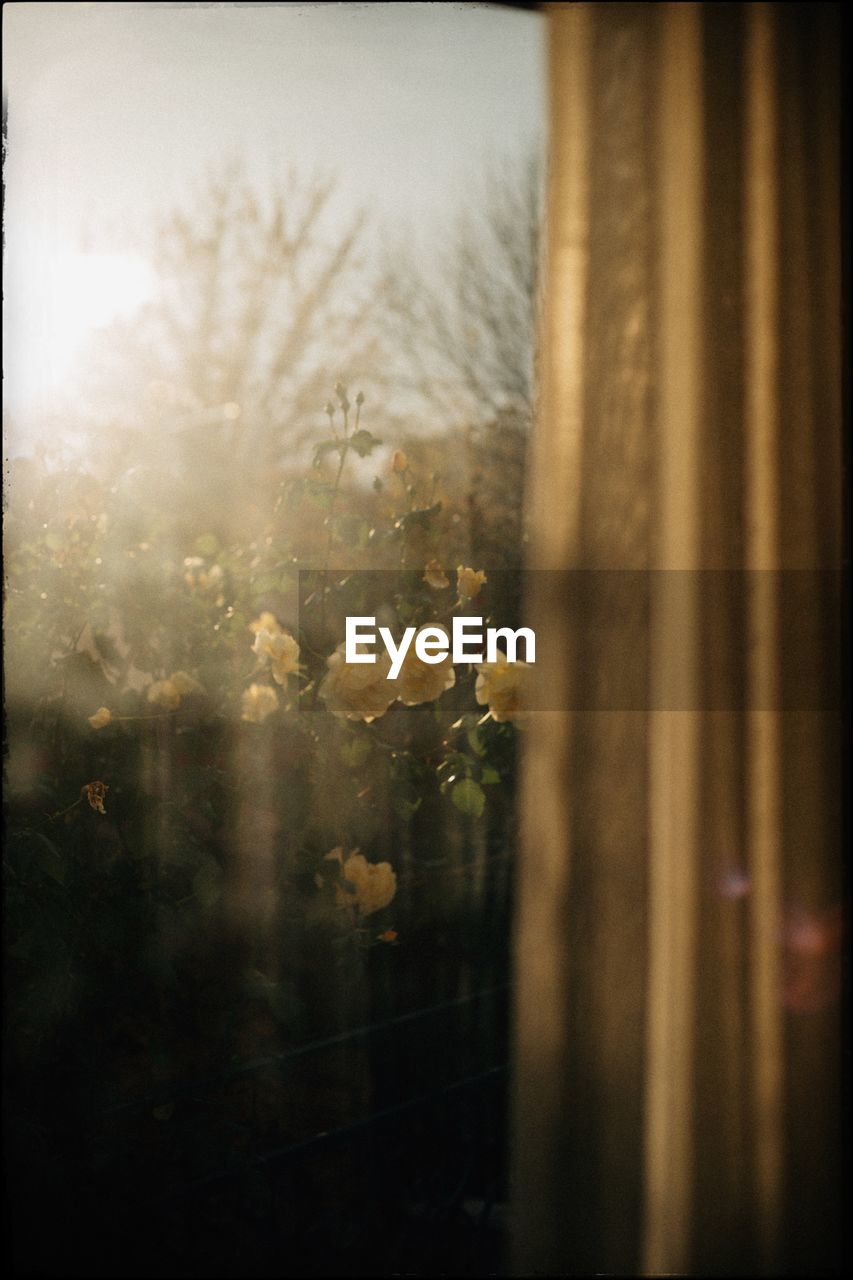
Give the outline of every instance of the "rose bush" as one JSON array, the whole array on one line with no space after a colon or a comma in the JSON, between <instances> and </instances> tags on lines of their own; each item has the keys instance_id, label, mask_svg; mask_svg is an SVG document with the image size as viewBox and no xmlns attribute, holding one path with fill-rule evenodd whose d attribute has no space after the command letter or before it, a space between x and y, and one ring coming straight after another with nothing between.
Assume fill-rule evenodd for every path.
<instances>
[{"instance_id":1,"label":"rose bush","mask_svg":"<svg viewBox=\"0 0 853 1280\"><path fill-rule=\"evenodd\" d=\"M10 1019L17 1050L29 1060L79 1059L85 1043L112 1080L117 1059L150 1064L165 1020L189 1028L182 1059L170 1038L170 1076L320 1030L320 989L345 993L367 979L360 961L412 967L407 981L417 990L427 958L436 948L506 952L505 916L489 918L476 894L511 853L516 724L523 718L528 674L518 668L423 663L412 644L396 680L388 680L387 653L372 664L347 664L343 651L343 617L374 613L398 636L408 626L449 628L453 617L469 608L489 619L496 576L471 563L456 512L400 448L376 468L384 447L361 422L363 401L339 389L327 436L316 444L312 468L283 478L268 511L252 515L244 538L187 492L160 499L168 478L50 460L21 460L12 470L6 516L6 687L8 730L7 920L12 961ZM210 984L221 986L221 1015L209 1014ZM505 880L494 881L492 898L506 904ZM336 973L318 988L316 974Z\"/></svg>"}]
</instances>

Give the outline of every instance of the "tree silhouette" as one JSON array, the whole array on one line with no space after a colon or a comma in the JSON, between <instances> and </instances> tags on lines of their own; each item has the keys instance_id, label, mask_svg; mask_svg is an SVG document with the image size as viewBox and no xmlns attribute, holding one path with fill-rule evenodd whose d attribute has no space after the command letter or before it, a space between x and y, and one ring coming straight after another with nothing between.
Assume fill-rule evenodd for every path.
<instances>
[{"instance_id":1,"label":"tree silhouette","mask_svg":"<svg viewBox=\"0 0 853 1280\"><path fill-rule=\"evenodd\" d=\"M154 230L154 262L159 288L138 317L112 326L100 341L92 407L122 425L122 449L133 435L132 453L163 447L168 437L172 465L198 466L200 442L209 468L218 454L230 471L256 478L296 454L315 429L330 387L340 372L369 370L379 364L373 319L377 289L361 255L365 218L362 213L342 219L335 208L333 180L305 180L294 172L262 191L235 162L208 174L185 207L169 212ZM156 417L156 443L150 435Z\"/></svg>"},{"instance_id":2,"label":"tree silhouette","mask_svg":"<svg viewBox=\"0 0 853 1280\"><path fill-rule=\"evenodd\" d=\"M479 183L473 182L467 206L452 223L443 248L427 268L408 245L388 252L385 265L383 322L399 362L399 382L435 416L472 425L511 415L526 428L533 414L542 210L543 166L539 151L531 151L523 161L491 162Z\"/></svg>"}]
</instances>

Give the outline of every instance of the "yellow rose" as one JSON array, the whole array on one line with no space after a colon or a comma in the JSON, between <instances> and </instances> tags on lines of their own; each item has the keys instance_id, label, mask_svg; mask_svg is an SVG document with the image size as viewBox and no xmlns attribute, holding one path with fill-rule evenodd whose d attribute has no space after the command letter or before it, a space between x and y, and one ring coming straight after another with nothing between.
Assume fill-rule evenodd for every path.
<instances>
[{"instance_id":1,"label":"yellow rose","mask_svg":"<svg viewBox=\"0 0 853 1280\"><path fill-rule=\"evenodd\" d=\"M187 586L193 591L198 584L198 576L197 571L202 568L204 561L201 557L186 557L183 563L185 571L184 580Z\"/></svg>"},{"instance_id":2,"label":"yellow rose","mask_svg":"<svg viewBox=\"0 0 853 1280\"><path fill-rule=\"evenodd\" d=\"M471 568L460 565L457 569L457 589L460 601L465 601L475 598L480 592L482 585L487 581L485 571L476 571Z\"/></svg>"},{"instance_id":3,"label":"yellow rose","mask_svg":"<svg viewBox=\"0 0 853 1280\"><path fill-rule=\"evenodd\" d=\"M147 699L150 703L160 706L169 711L175 710L180 706L181 700L180 690L171 678L154 682L148 687Z\"/></svg>"},{"instance_id":4,"label":"yellow rose","mask_svg":"<svg viewBox=\"0 0 853 1280\"><path fill-rule=\"evenodd\" d=\"M382 716L397 696L396 684L387 678L391 664L387 652L377 656L373 664L349 663L345 661L345 644L341 643L327 661L328 671L321 685L320 694L330 712L338 717L369 722ZM359 652L363 651L363 646L356 646Z\"/></svg>"},{"instance_id":5,"label":"yellow rose","mask_svg":"<svg viewBox=\"0 0 853 1280\"><path fill-rule=\"evenodd\" d=\"M249 628L256 636L261 630L265 630L273 634L277 634L282 631L274 615L268 611L263 611L260 616L249 624Z\"/></svg>"},{"instance_id":6,"label":"yellow rose","mask_svg":"<svg viewBox=\"0 0 853 1280\"><path fill-rule=\"evenodd\" d=\"M482 705L488 705L491 716L497 722L522 722L526 718L529 699L530 665L523 662L508 663L505 654L498 651L497 662L477 665L478 676L475 687L476 701Z\"/></svg>"},{"instance_id":7,"label":"yellow rose","mask_svg":"<svg viewBox=\"0 0 853 1280\"><path fill-rule=\"evenodd\" d=\"M270 685L260 685L253 683L244 692L242 696L242 708L241 719L246 722L261 723L271 714L277 710L279 704L277 692Z\"/></svg>"},{"instance_id":8,"label":"yellow rose","mask_svg":"<svg viewBox=\"0 0 853 1280\"><path fill-rule=\"evenodd\" d=\"M258 631L252 648L259 658L270 661L273 676L277 683L284 685L288 675L299 670L299 660L300 649L296 640L290 635L280 630L272 632L264 628Z\"/></svg>"},{"instance_id":9,"label":"yellow rose","mask_svg":"<svg viewBox=\"0 0 853 1280\"><path fill-rule=\"evenodd\" d=\"M195 679L183 671L175 671L169 678L170 682L177 690L180 696L183 697L188 695L204 693L203 686Z\"/></svg>"},{"instance_id":10,"label":"yellow rose","mask_svg":"<svg viewBox=\"0 0 853 1280\"><path fill-rule=\"evenodd\" d=\"M106 793L109 789L108 785L103 782L98 780L85 785L81 790L81 797L85 796L92 809L102 814L106 813L104 805Z\"/></svg>"},{"instance_id":11,"label":"yellow rose","mask_svg":"<svg viewBox=\"0 0 853 1280\"><path fill-rule=\"evenodd\" d=\"M341 877L336 889L338 905L356 907L363 917L387 906L393 899L396 893L396 875L388 861L372 865L357 849L344 858L343 848L338 847L326 856L326 860L335 860L341 864Z\"/></svg>"},{"instance_id":12,"label":"yellow rose","mask_svg":"<svg viewBox=\"0 0 853 1280\"><path fill-rule=\"evenodd\" d=\"M454 686L456 679L450 652L438 663L430 664L421 661L416 652L417 637L415 635L403 661L401 669L396 681L397 697L404 705L411 706L435 700L446 690ZM446 633L445 627L431 629L440 629Z\"/></svg>"},{"instance_id":13,"label":"yellow rose","mask_svg":"<svg viewBox=\"0 0 853 1280\"><path fill-rule=\"evenodd\" d=\"M112 719L111 711L105 707L100 707L92 716L88 717L88 721L93 729L98 730L108 725Z\"/></svg>"},{"instance_id":14,"label":"yellow rose","mask_svg":"<svg viewBox=\"0 0 853 1280\"><path fill-rule=\"evenodd\" d=\"M434 589L438 590L449 587L450 583L444 572L440 562L436 559L432 559L426 564L422 580Z\"/></svg>"},{"instance_id":15,"label":"yellow rose","mask_svg":"<svg viewBox=\"0 0 853 1280\"><path fill-rule=\"evenodd\" d=\"M181 703L183 697L192 694L203 693L204 689L195 679L183 671L176 671L166 679L152 683L148 689L147 698L150 703L163 707L167 711L177 710Z\"/></svg>"},{"instance_id":16,"label":"yellow rose","mask_svg":"<svg viewBox=\"0 0 853 1280\"><path fill-rule=\"evenodd\" d=\"M208 571L195 572L201 569L204 563L203 559L199 557L189 557L184 560L184 566L187 571L184 575L184 579L188 587L194 591L197 587L203 591L211 589L221 584L224 578L222 567L215 563Z\"/></svg>"}]
</instances>

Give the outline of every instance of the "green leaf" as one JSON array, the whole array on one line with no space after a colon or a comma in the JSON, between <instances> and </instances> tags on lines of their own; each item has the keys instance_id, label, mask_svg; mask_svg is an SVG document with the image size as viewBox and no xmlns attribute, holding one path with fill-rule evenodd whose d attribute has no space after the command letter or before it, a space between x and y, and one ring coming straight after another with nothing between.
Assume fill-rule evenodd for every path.
<instances>
[{"instance_id":1,"label":"green leaf","mask_svg":"<svg viewBox=\"0 0 853 1280\"><path fill-rule=\"evenodd\" d=\"M263 604L263 597L282 588L282 575L274 571L267 571L260 573L252 579L252 588L255 595Z\"/></svg>"},{"instance_id":2,"label":"green leaf","mask_svg":"<svg viewBox=\"0 0 853 1280\"><path fill-rule=\"evenodd\" d=\"M356 548L361 551L366 550L370 542L371 530L369 524L365 521L361 521L357 529Z\"/></svg>"},{"instance_id":3,"label":"green leaf","mask_svg":"<svg viewBox=\"0 0 853 1280\"><path fill-rule=\"evenodd\" d=\"M219 543L217 538L213 533L209 533L200 536L195 540L194 549L196 555L209 558L215 556L219 550Z\"/></svg>"},{"instance_id":4,"label":"green leaf","mask_svg":"<svg viewBox=\"0 0 853 1280\"><path fill-rule=\"evenodd\" d=\"M350 768L355 768L362 764L370 753L371 745L367 737L355 737L343 744L340 749L340 756L343 762Z\"/></svg>"},{"instance_id":5,"label":"green leaf","mask_svg":"<svg viewBox=\"0 0 853 1280\"><path fill-rule=\"evenodd\" d=\"M467 732L467 739L472 750L476 755L482 757L485 753L485 747L482 743L478 729L474 727Z\"/></svg>"},{"instance_id":6,"label":"green leaf","mask_svg":"<svg viewBox=\"0 0 853 1280\"><path fill-rule=\"evenodd\" d=\"M382 443L381 439L373 436L371 432L362 428L355 432L349 439L348 443L361 458L366 457L370 455L375 447Z\"/></svg>"},{"instance_id":7,"label":"green leaf","mask_svg":"<svg viewBox=\"0 0 853 1280\"><path fill-rule=\"evenodd\" d=\"M485 804L485 795L480 786L472 778L466 778L455 785L451 793L452 802L460 812L469 816L478 817L482 814Z\"/></svg>"},{"instance_id":8,"label":"green leaf","mask_svg":"<svg viewBox=\"0 0 853 1280\"><path fill-rule=\"evenodd\" d=\"M329 453L345 451L348 445L347 441L335 438L322 441L314 445L314 456L313 463L314 467L319 467L324 457Z\"/></svg>"},{"instance_id":9,"label":"green leaf","mask_svg":"<svg viewBox=\"0 0 853 1280\"><path fill-rule=\"evenodd\" d=\"M454 730L462 728L470 729L476 727L481 723L483 718L477 713L468 713L456 720L450 727Z\"/></svg>"},{"instance_id":10,"label":"green leaf","mask_svg":"<svg viewBox=\"0 0 853 1280\"><path fill-rule=\"evenodd\" d=\"M396 796L393 801L394 808L396 812L403 820L407 820L420 808L422 801L422 797L418 797L411 799L404 796Z\"/></svg>"},{"instance_id":11,"label":"green leaf","mask_svg":"<svg viewBox=\"0 0 853 1280\"><path fill-rule=\"evenodd\" d=\"M369 524L359 516L343 514L332 519L329 526L337 539L342 543L360 550L364 550L368 544L369 536Z\"/></svg>"},{"instance_id":12,"label":"green leaf","mask_svg":"<svg viewBox=\"0 0 853 1280\"><path fill-rule=\"evenodd\" d=\"M480 781L481 785L489 785L496 784L501 782L501 777L498 771L491 766L485 765L482 770Z\"/></svg>"},{"instance_id":13,"label":"green leaf","mask_svg":"<svg viewBox=\"0 0 853 1280\"><path fill-rule=\"evenodd\" d=\"M402 516L396 523L396 528L406 531L414 527L427 528L431 521L442 509L442 503L438 502L429 507L416 509Z\"/></svg>"}]
</instances>

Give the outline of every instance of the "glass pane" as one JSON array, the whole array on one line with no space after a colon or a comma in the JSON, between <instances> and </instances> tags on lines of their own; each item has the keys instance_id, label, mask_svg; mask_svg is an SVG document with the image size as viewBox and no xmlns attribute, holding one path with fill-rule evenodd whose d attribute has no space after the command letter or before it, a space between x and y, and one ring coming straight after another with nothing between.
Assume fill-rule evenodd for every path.
<instances>
[{"instance_id":1,"label":"glass pane","mask_svg":"<svg viewBox=\"0 0 853 1280\"><path fill-rule=\"evenodd\" d=\"M542 18L506 7L411 5L260 6L16 5L5 12L8 131L5 288L7 309L5 518L7 1151L17 1266L36 1274L492 1274L503 1266L507 1186L508 1007L517 748L523 730L525 667L493 659L425 662L413 646L392 673L392 652L428 624L452 633L455 619L517 628L525 451L533 405L544 132ZM347 659L346 618L374 619L376 663Z\"/></svg>"}]
</instances>

